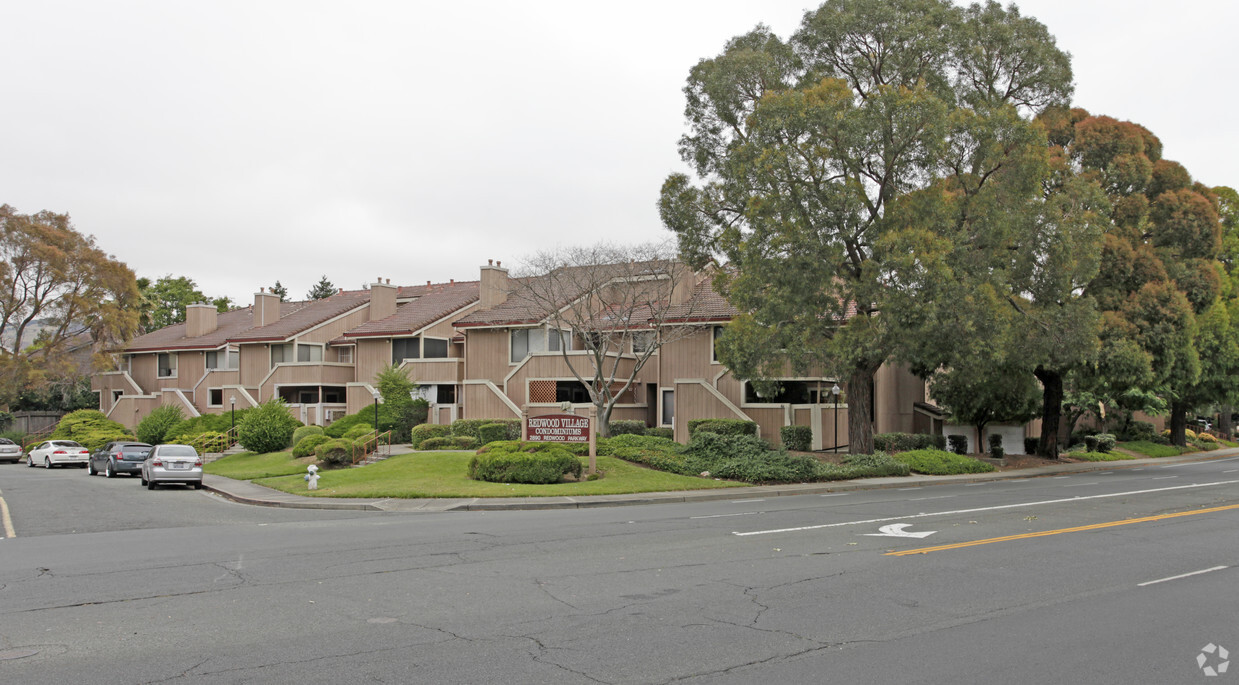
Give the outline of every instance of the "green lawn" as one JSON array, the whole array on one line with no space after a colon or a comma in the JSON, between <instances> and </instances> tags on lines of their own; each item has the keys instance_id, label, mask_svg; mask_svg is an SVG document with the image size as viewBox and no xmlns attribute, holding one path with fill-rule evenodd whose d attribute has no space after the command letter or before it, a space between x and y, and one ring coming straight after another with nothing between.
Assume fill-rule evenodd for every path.
<instances>
[{"instance_id":1,"label":"green lawn","mask_svg":"<svg viewBox=\"0 0 1239 685\"><path fill-rule=\"evenodd\" d=\"M1174 445L1161 444L1147 441L1120 442L1117 446L1132 452L1149 457L1161 457L1176 456L1184 453L1186 451Z\"/></svg>"},{"instance_id":2,"label":"green lawn","mask_svg":"<svg viewBox=\"0 0 1239 685\"><path fill-rule=\"evenodd\" d=\"M440 451L403 454L362 468L322 471L317 491L308 491L303 476L308 461L292 460L287 453L254 456L258 458L271 458L273 469L281 458L288 467L278 477L256 477L256 483L289 493L319 497L408 498L524 497L594 495L693 490L746 486L742 483L678 475L641 467L613 457L598 456L597 465L603 476L599 480L542 485L489 483L469 479L465 473L473 452ZM210 471L232 477L230 473ZM243 472L239 465L234 472Z\"/></svg>"},{"instance_id":3,"label":"green lawn","mask_svg":"<svg viewBox=\"0 0 1239 685\"><path fill-rule=\"evenodd\" d=\"M307 466L316 462L313 456L300 459L293 459L289 451L263 454L243 453L227 456L205 465L204 469L206 473L244 480L306 473Z\"/></svg>"}]
</instances>

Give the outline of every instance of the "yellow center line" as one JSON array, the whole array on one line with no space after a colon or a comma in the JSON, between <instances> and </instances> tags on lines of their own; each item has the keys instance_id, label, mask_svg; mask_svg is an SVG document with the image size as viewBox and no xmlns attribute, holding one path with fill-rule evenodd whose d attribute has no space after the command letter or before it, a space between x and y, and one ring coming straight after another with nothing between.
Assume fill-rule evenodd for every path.
<instances>
[{"instance_id":1,"label":"yellow center line","mask_svg":"<svg viewBox=\"0 0 1239 685\"><path fill-rule=\"evenodd\" d=\"M1122 520L1076 527L1051 530L977 540L937 546L918 548L886 553L885 556L902 556L942 551L1001 542L1055 535L1060 534L1086 531L1173 518L1228 510L1239 509L1239 504L1211 508Z\"/></svg>"}]
</instances>

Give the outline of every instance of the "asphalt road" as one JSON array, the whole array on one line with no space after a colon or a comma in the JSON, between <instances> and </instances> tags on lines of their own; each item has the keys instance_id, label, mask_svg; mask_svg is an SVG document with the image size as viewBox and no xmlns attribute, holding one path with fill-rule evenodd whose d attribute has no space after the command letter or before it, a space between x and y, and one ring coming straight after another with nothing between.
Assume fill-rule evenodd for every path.
<instances>
[{"instance_id":1,"label":"asphalt road","mask_svg":"<svg viewBox=\"0 0 1239 685\"><path fill-rule=\"evenodd\" d=\"M1196 660L1206 646L1204 667L1221 670L1220 648L1239 653L1239 457L1215 461L988 483L604 509L406 514L267 509L230 503L208 493L173 487L148 492L133 481L87 477L83 471L0 466L0 490L17 537L0 539L0 683L591 683L1130 683L1239 682L1239 666L1209 678ZM926 537L877 536L883 529Z\"/></svg>"}]
</instances>

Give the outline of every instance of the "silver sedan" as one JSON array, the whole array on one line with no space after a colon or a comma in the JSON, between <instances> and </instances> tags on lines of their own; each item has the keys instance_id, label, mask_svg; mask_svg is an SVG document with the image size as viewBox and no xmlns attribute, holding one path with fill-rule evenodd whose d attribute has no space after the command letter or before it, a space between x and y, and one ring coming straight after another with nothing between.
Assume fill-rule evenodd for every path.
<instances>
[{"instance_id":1,"label":"silver sedan","mask_svg":"<svg viewBox=\"0 0 1239 685\"><path fill-rule=\"evenodd\" d=\"M50 440L41 443L30 450L28 458L28 466L41 465L49 469L54 466L71 465L85 467L89 460L89 450L78 443L70 440Z\"/></svg>"},{"instance_id":2,"label":"silver sedan","mask_svg":"<svg viewBox=\"0 0 1239 685\"><path fill-rule=\"evenodd\" d=\"M140 473L141 483L153 491L157 483L184 483L192 486L196 489L201 489L203 476L203 461L191 445L165 444L152 447L142 464Z\"/></svg>"}]
</instances>

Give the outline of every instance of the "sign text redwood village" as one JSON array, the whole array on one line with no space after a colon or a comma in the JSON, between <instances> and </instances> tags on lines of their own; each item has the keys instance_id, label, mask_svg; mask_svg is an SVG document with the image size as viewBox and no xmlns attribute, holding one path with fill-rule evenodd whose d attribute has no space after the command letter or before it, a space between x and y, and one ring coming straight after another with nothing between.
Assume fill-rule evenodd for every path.
<instances>
[{"instance_id":1,"label":"sign text redwood village","mask_svg":"<svg viewBox=\"0 0 1239 685\"><path fill-rule=\"evenodd\" d=\"M589 442L590 432L590 418L567 414L556 414L526 417L527 441L553 442Z\"/></svg>"}]
</instances>

